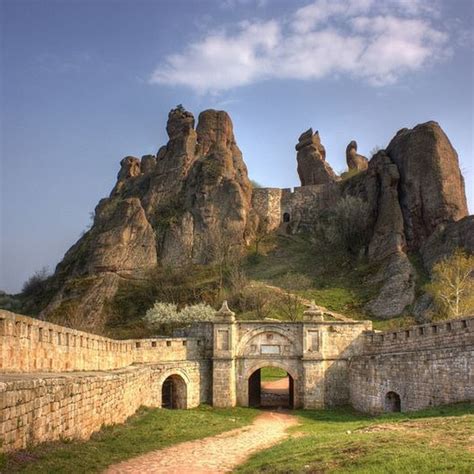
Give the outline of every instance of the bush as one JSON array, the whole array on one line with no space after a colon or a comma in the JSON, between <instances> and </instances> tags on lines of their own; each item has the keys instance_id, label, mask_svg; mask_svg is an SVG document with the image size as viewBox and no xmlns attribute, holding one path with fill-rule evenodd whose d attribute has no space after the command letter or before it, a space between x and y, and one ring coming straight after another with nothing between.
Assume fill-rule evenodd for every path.
<instances>
[{"instance_id":1,"label":"bush","mask_svg":"<svg viewBox=\"0 0 474 474\"><path fill-rule=\"evenodd\" d=\"M426 286L428 293L432 295L438 308L439 308L443 316L447 318L454 318L465 315L471 314L474 310L474 256L470 255L458 248L451 256L444 259L434 265L432 272L432 282Z\"/></svg>"},{"instance_id":2,"label":"bush","mask_svg":"<svg viewBox=\"0 0 474 474\"><path fill-rule=\"evenodd\" d=\"M49 269L46 267L44 267L40 270L35 272L23 285L22 290L22 294L25 296L29 296L36 295L42 292L46 287L46 283L50 275Z\"/></svg>"},{"instance_id":3,"label":"bush","mask_svg":"<svg viewBox=\"0 0 474 474\"><path fill-rule=\"evenodd\" d=\"M345 250L349 251L350 253L355 254L363 247L367 245L369 238L368 232L369 222L369 204L359 198L351 196L346 196L339 201L335 207L335 222L334 220L336 234L334 235L334 239L339 241Z\"/></svg>"},{"instance_id":4,"label":"bush","mask_svg":"<svg viewBox=\"0 0 474 474\"><path fill-rule=\"evenodd\" d=\"M169 334L175 328L186 326L194 322L205 321L209 321L213 319L215 315L215 310L204 302L189 306L185 306L182 310L178 310L178 305L171 303L155 302L152 308L147 311L145 317L143 318L146 325L153 329L160 330Z\"/></svg>"}]
</instances>

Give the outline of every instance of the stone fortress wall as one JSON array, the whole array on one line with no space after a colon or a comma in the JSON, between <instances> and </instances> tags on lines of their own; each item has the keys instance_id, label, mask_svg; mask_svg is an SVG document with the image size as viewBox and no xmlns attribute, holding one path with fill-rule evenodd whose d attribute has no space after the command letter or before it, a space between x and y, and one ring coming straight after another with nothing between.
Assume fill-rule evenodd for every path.
<instances>
[{"instance_id":1,"label":"stone fortress wall","mask_svg":"<svg viewBox=\"0 0 474 474\"><path fill-rule=\"evenodd\" d=\"M414 327L408 330L384 333L374 332L370 321L324 321L322 314L308 311L303 322L236 321L233 313L224 305L213 322L201 323L180 331L180 337L119 341L101 337L0 310L0 430L1 450L6 451L23 448L28 445L65 438L86 439L104 425L122 422L141 406L166 407L166 383L173 384L173 408L193 408L204 402L223 407L251 404L253 375L262 367L271 366L283 368L291 377L293 407L322 408L350 403L358 410L373 413L395 409L386 396L399 397L399 410L413 410L445 403L474 399L474 317Z\"/></svg>"},{"instance_id":2,"label":"stone fortress wall","mask_svg":"<svg viewBox=\"0 0 474 474\"><path fill-rule=\"evenodd\" d=\"M332 182L326 184L308 185L294 188L293 190L289 188L282 189L278 188L254 188L252 194L252 207L260 218L267 221L269 231L276 230L282 223L289 223L296 228L304 230L311 230L318 218L318 214L323 210L333 208L337 202L341 195L341 189L337 182Z\"/></svg>"},{"instance_id":3,"label":"stone fortress wall","mask_svg":"<svg viewBox=\"0 0 474 474\"><path fill-rule=\"evenodd\" d=\"M367 333L363 353L351 359L349 371L350 403L357 410L374 414L390 410L391 397L396 397L399 411L411 411L444 404L470 400L474 401L474 317L465 318L420 325L404 330L379 333Z\"/></svg>"}]
</instances>

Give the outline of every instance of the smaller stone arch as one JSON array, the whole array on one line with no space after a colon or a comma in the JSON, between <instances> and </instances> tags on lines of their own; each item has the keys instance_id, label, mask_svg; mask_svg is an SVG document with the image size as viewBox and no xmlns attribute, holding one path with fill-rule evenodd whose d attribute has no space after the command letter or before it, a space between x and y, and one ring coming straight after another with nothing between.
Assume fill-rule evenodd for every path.
<instances>
[{"instance_id":1,"label":"smaller stone arch","mask_svg":"<svg viewBox=\"0 0 474 474\"><path fill-rule=\"evenodd\" d=\"M284 212L283 215L283 223L289 223L291 219L290 213L288 212Z\"/></svg>"},{"instance_id":2,"label":"smaller stone arch","mask_svg":"<svg viewBox=\"0 0 474 474\"><path fill-rule=\"evenodd\" d=\"M179 374L174 374L167 377L163 382L161 388L161 407L171 409L187 409L187 385L184 379Z\"/></svg>"},{"instance_id":3,"label":"smaller stone arch","mask_svg":"<svg viewBox=\"0 0 474 474\"><path fill-rule=\"evenodd\" d=\"M389 391L385 396L384 404L384 408L386 412L401 412L401 398L399 394L393 391Z\"/></svg>"},{"instance_id":4,"label":"smaller stone arch","mask_svg":"<svg viewBox=\"0 0 474 474\"><path fill-rule=\"evenodd\" d=\"M191 382L186 372L178 368L174 368L165 372L159 377L157 387L159 391L160 402L159 406L163 408L182 409L187 409L189 405Z\"/></svg>"}]
</instances>

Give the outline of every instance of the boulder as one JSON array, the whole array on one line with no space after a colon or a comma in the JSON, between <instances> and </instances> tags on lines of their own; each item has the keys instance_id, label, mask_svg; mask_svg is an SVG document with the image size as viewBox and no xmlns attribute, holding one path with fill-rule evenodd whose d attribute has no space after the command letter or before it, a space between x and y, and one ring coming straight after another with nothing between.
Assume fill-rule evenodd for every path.
<instances>
[{"instance_id":1,"label":"boulder","mask_svg":"<svg viewBox=\"0 0 474 474\"><path fill-rule=\"evenodd\" d=\"M474 255L474 215L470 215L458 221L440 225L427 240L421 248L421 252L425 268L429 271L433 268L434 264L440 260L450 255L458 248L463 249L469 253Z\"/></svg>"},{"instance_id":2,"label":"boulder","mask_svg":"<svg viewBox=\"0 0 474 474\"><path fill-rule=\"evenodd\" d=\"M323 144L322 146L318 130L314 134L311 128L299 136L298 144L295 147L297 154L297 170L302 186L325 184L335 182L338 178L330 166L325 160L326 154Z\"/></svg>"},{"instance_id":3,"label":"boulder","mask_svg":"<svg viewBox=\"0 0 474 474\"><path fill-rule=\"evenodd\" d=\"M361 171L367 169L368 165L368 159L364 156L357 153L357 142L353 140L348 145L346 148L346 160L349 170L354 170Z\"/></svg>"},{"instance_id":4,"label":"boulder","mask_svg":"<svg viewBox=\"0 0 474 474\"><path fill-rule=\"evenodd\" d=\"M389 157L397 166L400 173L400 200L404 221L405 233L409 250L418 250L439 225L459 220L468 214L463 179L459 167L458 156L444 132L436 122L431 121L416 126L412 129L401 129L391 141L386 150Z\"/></svg>"}]
</instances>

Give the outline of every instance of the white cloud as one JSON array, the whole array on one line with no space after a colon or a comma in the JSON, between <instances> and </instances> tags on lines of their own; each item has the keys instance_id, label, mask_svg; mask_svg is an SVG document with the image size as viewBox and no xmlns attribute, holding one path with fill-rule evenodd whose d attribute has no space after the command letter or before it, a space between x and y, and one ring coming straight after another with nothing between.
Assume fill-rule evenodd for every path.
<instances>
[{"instance_id":1,"label":"white cloud","mask_svg":"<svg viewBox=\"0 0 474 474\"><path fill-rule=\"evenodd\" d=\"M310 4L295 10L289 18L264 21L248 21L240 23L229 29L210 34L186 47L184 51L167 56L164 62L155 69L150 78L151 83L187 86L201 93L213 93L269 79L292 79L315 80L334 75L349 75L379 86L397 82L404 74L422 69L429 63L442 59L449 51L447 34L434 26L433 19L437 13L432 0L315 0Z\"/></svg>"}]
</instances>

